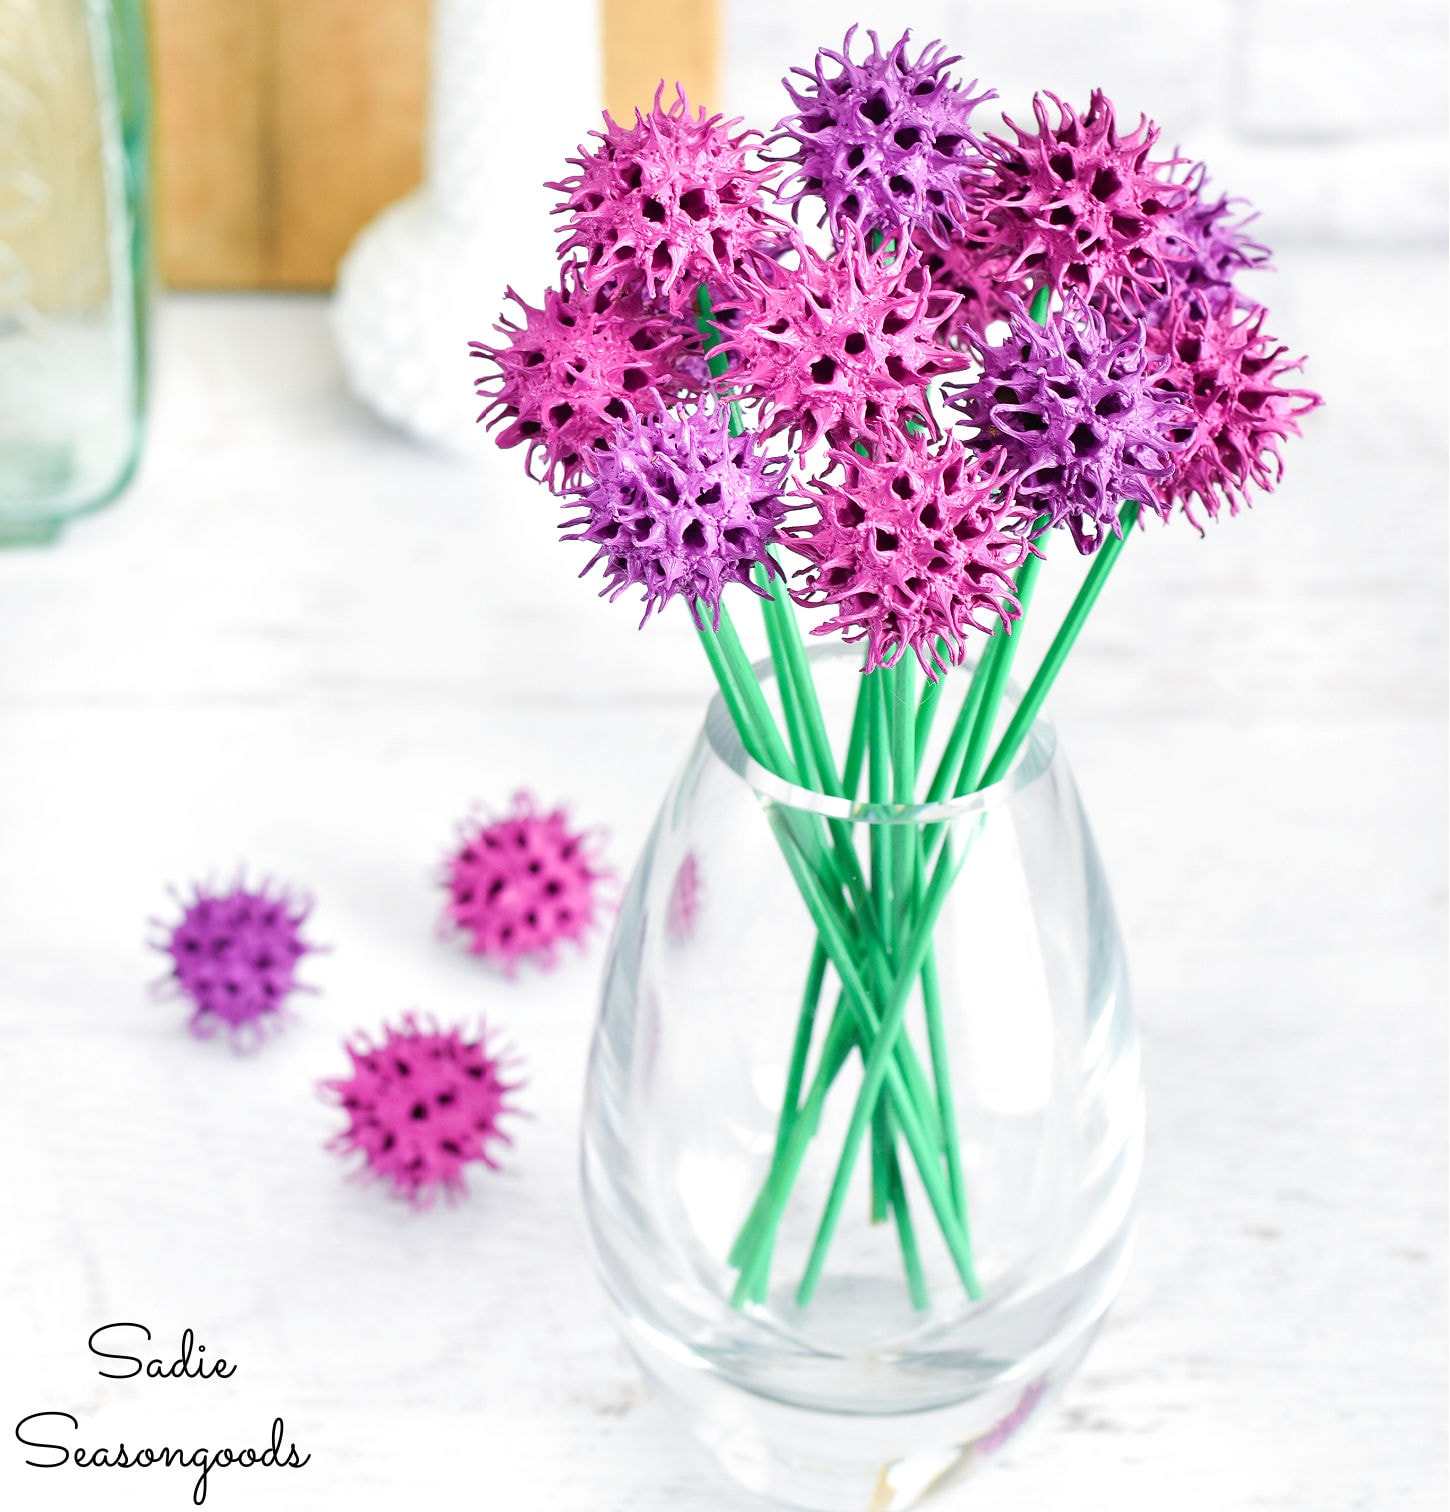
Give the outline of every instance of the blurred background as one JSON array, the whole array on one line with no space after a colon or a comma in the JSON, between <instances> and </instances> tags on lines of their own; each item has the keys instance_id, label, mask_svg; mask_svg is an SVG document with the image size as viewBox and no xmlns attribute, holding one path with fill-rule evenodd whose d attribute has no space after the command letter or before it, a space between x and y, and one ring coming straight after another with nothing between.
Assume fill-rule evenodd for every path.
<instances>
[{"instance_id":1,"label":"blurred background","mask_svg":"<svg viewBox=\"0 0 1450 1512\"><path fill-rule=\"evenodd\" d=\"M638 628L635 605L600 602L546 492L480 437L466 341L489 336L507 283L533 302L554 276L548 189L605 104L623 114L678 77L694 99L768 130L787 108L779 77L859 23L946 42L1019 120L1039 87L1079 102L1097 85L1255 206L1278 271L1244 280L1327 403L1287 447L1283 487L1201 538L1179 521L1128 549L1051 703L1116 890L1144 1029L1151 1125L1138 1258L1121 1302L1066 1402L992 1484L993 1510L1443 1512L1445 1473L1445 459L1446 11L1440 0L925 0L860 7L826 0L0 0L0 522L0 837L2 1144L0 1282L16 1419L50 1402L84 1412L93 1443L116 1441L116 1405L77 1354L90 1327L123 1315L226 1344L257 1420L281 1410L326 1465L288 1507L378 1509L487 1490L496 1505L578 1512L745 1512L649 1400L605 1320L583 1253L574 1176L578 1097L604 942L549 977L508 984L434 938L437 863L460 815L526 785L610 830L609 859L626 875L709 696L709 674L683 613ZM411 1008L499 1025L528 1060L530 1124L480 1200L421 1219L339 1179L314 1081L340 1072L340 1037ZM318 998L255 1060L190 1042L178 1014L148 998L147 918L169 912L165 888L244 863L315 892ZM1053 624L1082 571L1064 552L1044 575L1033 619ZM61 1477L27 1475L13 1506L66 1507ZM156 1507L155 1487L113 1476L116 1507ZM251 1485L225 1487L237 1509L263 1505Z\"/></svg>"}]
</instances>

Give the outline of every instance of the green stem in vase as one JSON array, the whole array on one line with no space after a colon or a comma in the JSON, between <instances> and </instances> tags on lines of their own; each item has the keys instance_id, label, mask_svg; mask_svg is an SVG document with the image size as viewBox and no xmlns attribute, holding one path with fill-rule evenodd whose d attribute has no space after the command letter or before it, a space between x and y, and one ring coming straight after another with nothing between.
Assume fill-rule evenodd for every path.
<instances>
[{"instance_id":1,"label":"green stem in vase","mask_svg":"<svg viewBox=\"0 0 1450 1512\"><path fill-rule=\"evenodd\" d=\"M890 708L886 673L879 669L867 674L873 689L868 722L868 796L873 805L886 804L890 796L889 731ZM881 932L887 943L887 961L891 960L894 934L892 864L889 835L883 825L873 824L868 827L871 891ZM879 1103L873 1113L871 1137L871 1218L874 1223L884 1222L890 1211L889 1169L890 1132L886 1107ZM863 1058L870 1047L863 1043Z\"/></svg>"},{"instance_id":2,"label":"green stem in vase","mask_svg":"<svg viewBox=\"0 0 1450 1512\"><path fill-rule=\"evenodd\" d=\"M829 1246L837 1226L862 1139L884 1085L890 1087L895 1107L940 1228L969 1295L975 1300L982 1294L971 1256L970 1233L964 1220L955 1210L940 1168L940 1148L926 1143L917 1109L905 1095L897 1069L895 1050L912 985L926 960L940 908L970 849L970 839L953 858L950 841L938 862L905 951L883 1013L878 1019L862 997L870 1050L827 1203L797 1295L797 1305L807 1305L818 1284ZM804 886L810 884L807 871L797 873Z\"/></svg>"},{"instance_id":3,"label":"green stem in vase","mask_svg":"<svg viewBox=\"0 0 1450 1512\"><path fill-rule=\"evenodd\" d=\"M1017 707L982 777L982 786L989 785L1004 776L1041 709L1124 547L1140 513L1140 505L1135 501L1127 501L1119 515L1121 534L1110 535L1099 548L1089 571L1042 662Z\"/></svg>"},{"instance_id":4,"label":"green stem in vase","mask_svg":"<svg viewBox=\"0 0 1450 1512\"><path fill-rule=\"evenodd\" d=\"M889 1173L892 1212L895 1218L911 1300L914 1308L920 1312L929 1306L929 1297L922 1268L917 1241L899 1161L893 1148L890 1156Z\"/></svg>"}]
</instances>

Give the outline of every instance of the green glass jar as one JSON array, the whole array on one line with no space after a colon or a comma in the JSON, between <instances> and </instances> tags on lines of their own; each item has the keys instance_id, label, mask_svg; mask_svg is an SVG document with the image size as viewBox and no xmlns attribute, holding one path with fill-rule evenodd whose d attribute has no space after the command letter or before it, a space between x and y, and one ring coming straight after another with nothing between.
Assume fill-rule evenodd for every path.
<instances>
[{"instance_id":1,"label":"green glass jar","mask_svg":"<svg viewBox=\"0 0 1450 1512\"><path fill-rule=\"evenodd\" d=\"M140 453L146 393L147 331L151 284L150 93L143 0L0 0L0 545L52 540L66 520L114 499L130 479Z\"/></svg>"}]
</instances>

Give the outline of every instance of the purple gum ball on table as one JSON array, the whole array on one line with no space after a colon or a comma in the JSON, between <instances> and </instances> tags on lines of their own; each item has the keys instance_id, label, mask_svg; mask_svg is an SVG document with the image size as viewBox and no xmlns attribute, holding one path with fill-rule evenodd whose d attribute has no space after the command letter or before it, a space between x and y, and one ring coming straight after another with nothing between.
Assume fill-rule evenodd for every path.
<instances>
[{"instance_id":1,"label":"purple gum ball on table","mask_svg":"<svg viewBox=\"0 0 1450 1512\"><path fill-rule=\"evenodd\" d=\"M191 899L182 903L182 918L172 926L159 925L167 933L154 947L170 957L171 970L164 984L192 1004L191 1031L202 1038L224 1029L238 1045L258 1041L270 1029L280 1024L283 1007L294 992L311 990L297 983L297 967L305 954L318 948L302 938L302 929L313 904L284 890L274 890L267 881L252 889L240 880L222 892L196 884Z\"/></svg>"}]
</instances>

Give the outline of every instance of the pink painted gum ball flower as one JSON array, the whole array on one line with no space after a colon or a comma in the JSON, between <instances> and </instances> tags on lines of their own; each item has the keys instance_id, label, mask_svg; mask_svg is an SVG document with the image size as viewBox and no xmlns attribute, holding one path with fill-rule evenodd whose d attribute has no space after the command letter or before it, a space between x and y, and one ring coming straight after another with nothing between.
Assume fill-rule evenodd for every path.
<instances>
[{"instance_id":1,"label":"pink painted gum ball flower","mask_svg":"<svg viewBox=\"0 0 1450 1512\"><path fill-rule=\"evenodd\" d=\"M931 378L966 367L969 359L944 345L942 331L959 304L959 295L934 291L915 247L869 251L859 230L847 226L836 256L828 261L805 248L794 276L756 285L754 305L743 310L738 329L718 350L731 354L726 386L760 403L766 439L784 432L804 452L825 436L832 444L845 444L882 426L931 425L925 390Z\"/></svg>"},{"instance_id":2,"label":"pink painted gum ball flower","mask_svg":"<svg viewBox=\"0 0 1450 1512\"><path fill-rule=\"evenodd\" d=\"M939 671L938 642L945 642L947 660L954 665L964 659L969 629L987 634L1019 614L1010 574L1028 554L1024 523L1001 452L977 457L950 435L934 446L924 436L883 435L865 457L850 449L832 451L831 461L841 474L839 483L813 480L804 496L817 511L814 520L787 528L788 547L810 563L794 596L803 606L837 611L812 633L843 632L847 641L866 639L865 671L895 664L905 651L914 654L931 677Z\"/></svg>"},{"instance_id":3,"label":"pink painted gum ball flower","mask_svg":"<svg viewBox=\"0 0 1450 1512\"><path fill-rule=\"evenodd\" d=\"M518 1111L509 1097L523 1083L508 1079L509 1056L492 1051L484 1028L469 1038L461 1026L444 1030L409 1013L399 1027L385 1025L380 1044L360 1034L344 1045L352 1065L349 1076L320 1083L319 1091L348 1114L348 1126L328 1143L340 1154L363 1156L360 1175L389 1182L395 1194L422 1208L441 1194L451 1200L466 1192L464 1170L475 1162L496 1170L495 1146L512 1142L499 1120Z\"/></svg>"},{"instance_id":4,"label":"pink painted gum ball flower","mask_svg":"<svg viewBox=\"0 0 1450 1512\"><path fill-rule=\"evenodd\" d=\"M312 990L297 983L297 969L303 955L319 949L302 938L302 928L311 910L311 901L267 883L251 889L240 879L224 892L196 885L189 901L177 900L184 909L180 921L168 927L153 920L166 936L153 945L171 959L171 971L162 984L191 1003L193 1011L189 1026L198 1037L208 1037L221 1028L240 1046L257 1043L270 1029L279 1025L286 1000L295 992Z\"/></svg>"},{"instance_id":5,"label":"pink painted gum ball flower","mask_svg":"<svg viewBox=\"0 0 1450 1512\"><path fill-rule=\"evenodd\" d=\"M935 290L959 295L960 302L942 327L942 336L957 346L973 337L983 337L990 322L1007 319L1013 297L1025 297L1030 290L1026 278L1006 279L1009 257L990 251L990 230L980 225L968 231L955 227L942 245L917 232L912 237Z\"/></svg>"},{"instance_id":6,"label":"pink painted gum ball flower","mask_svg":"<svg viewBox=\"0 0 1450 1512\"><path fill-rule=\"evenodd\" d=\"M581 575L602 562L606 581L602 593L612 599L636 584L644 592L644 619L674 596L683 598L697 624L702 623L702 609L718 624L720 596L727 583L740 583L759 593L750 576L757 564L774 570L767 551L787 508L782 496L789 458L761 455L749 435L730 437L725 406L685 413L660 415L620 427L594 478L575 492L582 513L564 523L564 540L584 540L597 548Z\"/></svg>"},{"instance_id":7,"label":"pink painted gum ball flower","mask_svg":"<svg viewBox=\"0 0 1450 1512\"><path fill-rule=\"evenodd\" d=\"M692 113L682 92L668 110L662 109L662 83L648 116L638 111L633 127L621 126L605 114L606 131L591 133L601 145L570 160L580 172L550 186L566 196L555 212L568 217L560 256L577 251L583 256L590 285L612 278L641 285L648 300L663 299L675 310L690 308L703 281L715 288L733 288L741 269L754 261L759 243L788 229L766 210L762 189L780 170L772 165L751 166L749 144L758 132L731 133L738 121Z\"/></svg>"},{"instance_id":8,"label":"pink painted gum ball flower","mask_svg":"<svg viewBox=\"0 0 1450 1512\"><path fill-rule=\"evenodd\" d=\"M965 214L967 192L980 168L979 140L968 124L973 109L996 92L975 95L954 83L946 70L960 60L937 41L926 45L914 62L907 57L908 32L884 53L876 33L870 30L871 52L858 63L849 56L857 27L850 28L840 51L820 49L811 70L791 69L805 84L782 81L797 110L779 123L768 145L789 145L793 150L774 160L794 165L780 195L797 216L802 199L818 198L825 203L824 217L838 235L846 224L886 236L903 228L918 228L928 239L943 240L949 226Z\"/></svg>"},{"instance_id":9,"label":"pink painted gum ball flower","mask_svg":"<svg viewBox=\"0 0 1450 1512\"><path fill-rule=\"evenodd\" d=\"M1148 350L1166 356L1167 366L1157 383L1192 410L1194 424L1189 444L1177 454L1165 496L1201 528L1193 507L1197 503L1214 519L1225 501L1231 514L1248 501L1250 485L1270 492L1282 477L1281 441L1300 432L1299 418L1324 401L1311 390L1283 386L1281 379L1302 368L1303 358L1292 358L1263 331L1264 307L1241 311L1228 303L1203 318L1195 318L1185 300L1147 334Z\"/></svg>"},{"instance_id":10,"label":"pink painted gum ball flower","mask_svg":"<svg viewBox=\"0 0 1450 1512\"><path fill-rule=\"evenodd\" d=\"M601 918L600 885L614 874L598 863L596 833L573 830L563 807L544 813L534 796L523 791L515 794L511 810L498 820L469 819L460 828L459 843L445 860L442 878L447 894L441 927L467 936L471 953L493 960L512 976L522 959L532 959L547 969L556 964L560 941L581 944Z\"/></svg>"},{"instance_id":11,"label":"pink painted gum ball flower","mask_svg":"<svg viewBox=\"0 0 1450 1512\"><path fill-rule=\"evenodd\" d=\"M541 461L541 479L557 490L575 483L588 472L618 423L638 413L657 411L689 387L680 364L694 334L617 286L586 287L576 263L564 264L559 287L546 292L542 308L530 307L511 288L506 295L518 305L524 323L501 319L497 327L506 339L497 347L470 342L473 354L488 361L494 370L476 381L476 388L487 401L481 416L491 428L504 422L496 443L503 448L526 445L530 475Z\"/></svg>"},{"instance_id":12,"label":"pink painted gum ball flower","mask_svg":"<svg viewBox=\"0 0 1450 1512\"><path fill-rule=\"evenodd\" d=\"M1149 155L1157 141L1158 129L1144 117L1132 134L1119 135L1112 103L1099 91L1093 91L1088 110L1081 115L1050 93L1034 96L1035 132L1007 122L1017 140L988 136L982 148L990 170L973 197L974 217L991 227L990 251L1005 258L1007 280L1026 277L1034 290L1044 285L1060 293L1075 289L1091 295L1103 284L1116 294L1126 287L1141 289L1145 298L1164 285L1165 237L1171 213L1189 199L1188 188L1169 179L1180 158L1153 160ZM1058 121L1051 123L1047 102L1056 106Z\"/></svg>"},{"instance_id":13,"label":"pink painted gum ball flower","mask_svg":"<svg viewBox=\"0 0 1450 1512\"><path fill-rule=\"evenodd\" d=\"M1167 491L1177 458L1192 434L1194 419L1179 396L1159 387L1167 360L1147 353L1142 322L1123 332L1110 334L1099 314L1071 296L1065 309L1040 327L1018 303L1010 317L1010 333L1000 345L978 344L982 372L950 393L947 402L967 419L968 445L979 450L1002 448L1015 475L1018 503L1056 526L1067 524L1081 552L1092 552L1101 542L1104 530L1118 531L1118 509L1132 499L1167 517Z\"/></svg>"}]
</instances>

